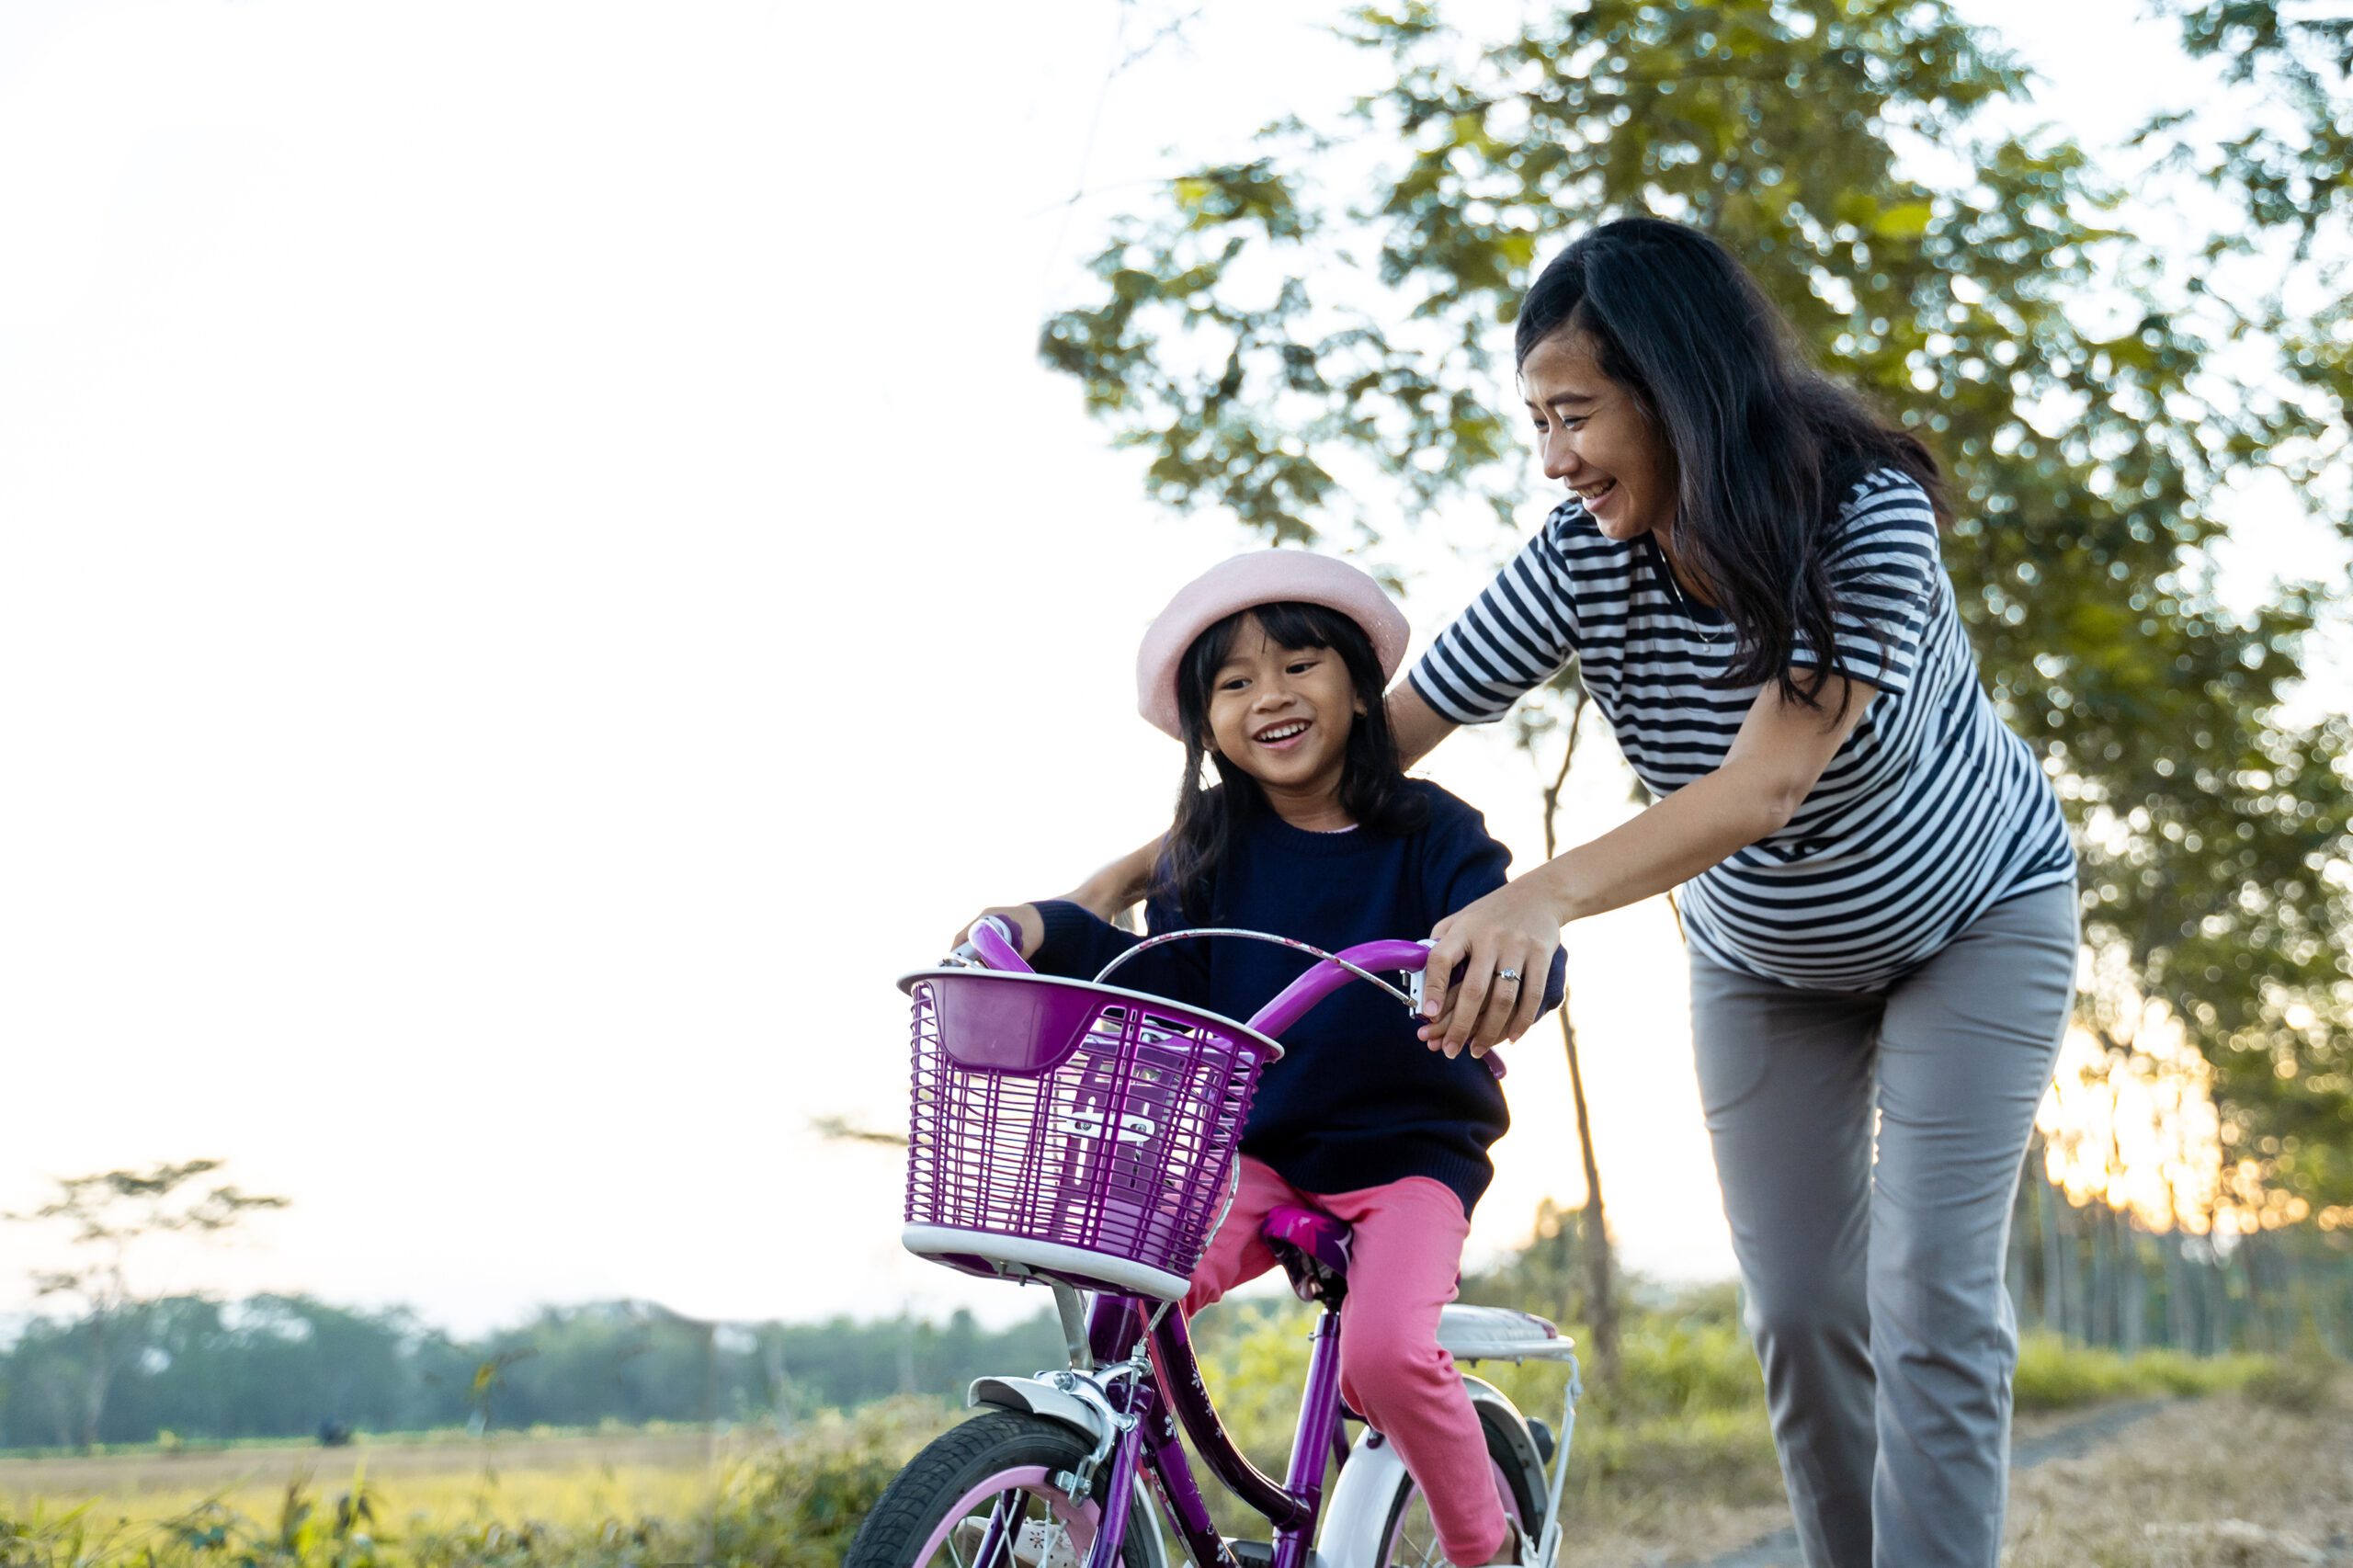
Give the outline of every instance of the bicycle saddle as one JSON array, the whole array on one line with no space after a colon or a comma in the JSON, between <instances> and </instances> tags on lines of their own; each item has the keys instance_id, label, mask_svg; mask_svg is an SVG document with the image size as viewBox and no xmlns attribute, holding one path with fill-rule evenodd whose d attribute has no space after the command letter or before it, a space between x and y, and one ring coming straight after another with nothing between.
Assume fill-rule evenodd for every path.
<instances>
[{"instance_id":1,"label":"bicycle saddle","mask_svg":"<svg viewBox=\"0 0 2353 1568\"><path fill-rule=\"evenodd\" d=\"M1323 1301L1336 1307L1345 1296L1352 1232L1349 1224L1326 1213L1299 1206L1279 1205L1270 1210L1261 1226L1261 1234L1290 1278L1295 1293L1304 1301Z\"/></svg>"}]
</instances>

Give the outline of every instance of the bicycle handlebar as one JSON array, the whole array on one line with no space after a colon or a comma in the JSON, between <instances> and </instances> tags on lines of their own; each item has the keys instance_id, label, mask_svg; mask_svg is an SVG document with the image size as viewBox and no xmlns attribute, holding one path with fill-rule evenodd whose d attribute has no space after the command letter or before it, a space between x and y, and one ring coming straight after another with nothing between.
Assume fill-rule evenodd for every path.
<instances>
[{"instance_id":1,"label":"bicycle handlebar","mask_svg":"<svg viewBox=\"0 0 2353 1568\"><path fill-rule=\"evenodd\" d=\"M1363 978L1405 1001L1417 1014L1422 997L1420 976L1427 962L1429 944L1402 939L1384 939L1359 944L1332 955L1295 939L1246 931L1202 928L1151 938L1107 966L1097 982L1142 948L1189 937L1232 936L1254 937L1315 954L1320 960L1255 1013L1246 1027L1275 1039L1324 999L1352 979ZM976 923L951 958L974 960L990 970L1022 974L1037 972L1017 951L1018 934L1000 916L988 916ZM1410 997L1377 978L1381 972L1406 972L1414 977ZM1492 1051L1484 1057L1490 1072L1499 1080L1507 1071L1500 1056Z\"/></svg>"},{"instance_id":2,"label":"bicycle handlebar","mask_svg":"<svg viewBox=\"0 0 2353 1568\"><path fill-rule=\"evenodd\" d=\"M1368 941L1334 955L1295 939L1250 931L1201 928L1150 938L1115 959L1096 979L1100 984L1123 962L1149 948L1182 938L1218 936L1247 937L1293 948L1314 956L1320 960L1257 1010L1247 1026L1268 1036L1278 1035L1340 986L1356 978L1368 980L1415 1007L1420 1000L1418 977L1409 996L1379 979L1377 971L1405 972L1417 977L1427 963L1428 949L1426 943L1398 939ZM950 957L1002 972L1036 973L1017 950L1018 935L1002 916L989 915L976 922Z\"/></svg>"},{"instance_id":3,"label":"bicycle handlebar","mask_svg":"<svg viewBox=\"0 0 2353 1568\"><path fill-rule=\"evenodd\" d=\"M1418 974L1427 963L1429 949L1418 941L1386 939L1361 944L1327 958L1306 971L1257 1011L1249 1021L1251 1028L1276 1038L1331 993L1356 977L1350 968L1378 971L1405 971Z\"/></svg>"}]
</instances>

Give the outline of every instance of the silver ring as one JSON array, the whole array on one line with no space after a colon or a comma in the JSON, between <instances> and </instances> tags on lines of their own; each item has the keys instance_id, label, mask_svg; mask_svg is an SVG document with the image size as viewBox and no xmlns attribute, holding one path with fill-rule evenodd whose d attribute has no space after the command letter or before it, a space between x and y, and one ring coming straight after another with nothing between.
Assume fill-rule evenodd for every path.
<instances>
[{"instance_id":1,"label":"silver ring","mask_svg":"<svg viewBox=\"0 0 2353 1568\"><path fill-rule=\"evenodd\" d=\"M1516 984L1519 983L1521 978L1519 971L1512 968L1505 968L1499 970L1496 976L1498 980L1510 982Z\"/></svg>"}]
</instances>

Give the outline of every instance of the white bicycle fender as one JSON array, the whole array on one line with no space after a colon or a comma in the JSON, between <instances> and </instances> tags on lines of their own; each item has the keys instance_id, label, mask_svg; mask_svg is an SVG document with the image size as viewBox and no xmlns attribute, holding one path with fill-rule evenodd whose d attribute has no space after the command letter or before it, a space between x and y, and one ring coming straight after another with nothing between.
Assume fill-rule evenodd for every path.
<instances>
[{"instance_id":1,"label":"white bicycle fender","mask_svg":"<svg viewBox=\"0 0 2353 1568\"><path fill-rule=\"evenodd\" d=\"M1506 1418L1492 1424L1499 1429L1506 1444L1517 1459L1523 1483L1540 1508L1547 1494L1546 1470L1527 1423L1527 1418L1500 1390L1478 1378L1465 1374L1462 1381L1475 1408L1490 1408Z\"/></svg>"},{"instance_id":2,"label":"white bicycle fender","mask_svg":"<svg viewBox=\"0 0 2353 1568\"><path fill-rule=\"evenodd\" d=\"M1316 1553L1320 1568L1386 1568L1381 1560L1384 1542L1380 1540L1389 1505L1406 1471L1394 1445L1385 1439L1375 1445L1369 1428L1355 1443L1326 1503ZM1505 1394L1481 1379L1465 1375L1462 1381L1474 1407L1489 1409L1506 1418L1492 1423L1518 1460L1529 1494L1540 1505L1546 1494L1544 1471L1522 1415Z\"/></svg>"},{"instance_id":3,"label":"white bicycle fender","mask_svg":"<svg viewBox=\"0 0 2353 1568\"><path fill-rule=\"evenodd\" d=\"M971 1408L984 1405L1027 1412L1065 1426L1092 1444L1102 1442L1108 1428L1101 1410L1040 1378L992 1376L976 1379L968 1389L967 1403Z\"/></svg>"},{"instance_id":4,"label":"white bicycle fender","mask_svg":"<svg viewBox=\"0 0 2353 1568\"><path fill-rule=\"evenodd\" d=\"M1096 1407L1037 1377L984 1377L974 1381L968 1389L967 1406L988 1406L1026 1412L1066 1426L1091 1444L1101 1442L1106 1429L1102 1413ZM1160 1516L1151 1489L1139 1469L1130 1507L1128 1538L1144 1544L1147 1568L1169 1568Z\"/></svg>"},{"instance_id":5,"label":"white bicycle fender","mask_svg":"<svg viewBox=\"0 0 2353 1568\"><path fill-rule=\"evenodd\" d=\"M1405 1472L1394 1445L1384 1439L1375 1446L1370 1429L1358 1437L1324 1506L1324 1521L1314 1552L1321 1568L1386 1568L1380 1561L1383 1543L1378 1539L1385 1518L1381 1517Z\"/></svg>"}]
</instances>

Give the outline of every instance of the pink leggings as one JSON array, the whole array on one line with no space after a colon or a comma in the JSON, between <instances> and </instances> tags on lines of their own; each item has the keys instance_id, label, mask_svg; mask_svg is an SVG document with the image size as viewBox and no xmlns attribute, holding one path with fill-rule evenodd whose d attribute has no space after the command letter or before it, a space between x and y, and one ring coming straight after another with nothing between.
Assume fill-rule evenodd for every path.
<instances>
[{"instance_id":1,"label":"pink leggings","mask_svg":"<svg viewBox=\"0 0 2353 1568\"><path fill-rule=\"evenodd\" d=\"M1234 1203L1191 1279L1182 1308L1189 1317L1236 1286L1277 1267L1260 1231L1265 1216L1279 1204L1321 1209L1353 1227L1348 1290L1341 1309L1341 1388L1346 1401L1393 1443L1427 1501L1442 1551L1456 1564L1484 1564L1506 1533L1483 1434L1452 1359L1436 1342L1441 1307L1456 1298L1461 1256L1469 1227L1460 1197L1441 1183L1421 1176L1338 1194L1306 1194L1292 1187L1265 1164L1245 1154Z\"/></svg>"}]
</instances>

